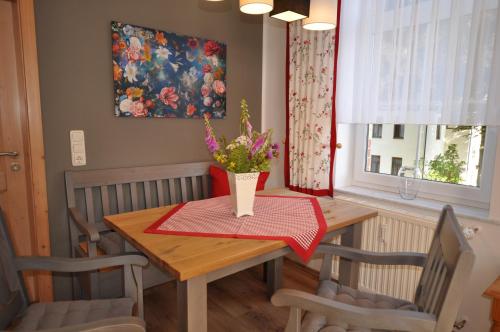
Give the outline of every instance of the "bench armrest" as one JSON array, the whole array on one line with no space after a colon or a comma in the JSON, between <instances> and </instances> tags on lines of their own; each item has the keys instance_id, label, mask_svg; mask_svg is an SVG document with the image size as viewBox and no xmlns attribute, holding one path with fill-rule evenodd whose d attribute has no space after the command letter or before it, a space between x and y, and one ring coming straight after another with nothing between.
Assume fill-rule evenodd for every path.
<instances>
[{"instance_id":1,"label":"bench armrest","mask_svg":"<svg viewBox=\"0 0 500 332\"><path fill-rule=\"evenodd\" d=\"M280 289L272 296L271 301L274 305L280 307L287 306L299 312L295 312L296 320L290 318L289 322L292 326L300 328L300 310L322 314L335 320L339 320L344 323L360 327L385 330L410 331L433 331L436 323L436 317L430 314L412 311L389 309L374 309L361 307L347 304L297 290L287 289ZM290 331L295 331L291 327Z\"/></svg>"},{"instance_id":2,"label":"bench armrest","mask_svg":"<svg viewBox=\"0 0 500 332\"><path fill-rule=\"evenodd\" d=\"M330 254L354 261L372 264L383 265L410 265L423 267L426 261L427 255L422 253L410 252L400 252L382 253L366 251L329 243L322 244L318 246L316 253L321 253Z\"/></svg>"},{"instance_id":3,"label":"bench armrest","mask_svg":"<svg viewBox=\"0 0 500 332\"><path fill-rule=\"evenodd\" d=\"M90 242L98 242L100 239L100 235L98 230L95 224L92 224L88 222L78 209L73 207L68 209L71 218L79 230L81 232L87 236Z\"/></svg>"},{"instance_id":4,"label":"bench armrest","mask_svg":"<svg viewBox=\"0 0 500 332\"><path fill-rule=\"evenodd\" d=\"M132 254L123 254L121 255L111 255L101 256L94 258L73 258L53 257L19 256L14 259L14 263L18 271L29 270L42 270L56 272L80 272L91 271L111 267L129 265L134 265L144 267L148 264L148 259L142 255Z\"/></svg>"}]
</instances>

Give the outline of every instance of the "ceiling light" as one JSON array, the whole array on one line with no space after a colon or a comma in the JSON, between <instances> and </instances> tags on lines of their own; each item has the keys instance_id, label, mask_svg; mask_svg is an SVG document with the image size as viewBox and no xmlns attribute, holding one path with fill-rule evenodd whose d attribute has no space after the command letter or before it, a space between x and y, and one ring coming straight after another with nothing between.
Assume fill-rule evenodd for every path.
<instances>
[{"instance_id":1,"label":"ceiling light","mask_svg":"<svg viewBox=\"0 0 500 332\"><path fill-rule=\"evenodd\" d=\"M302 25L304 29L311 30L330 30L335 29L337 22L336 23L337 15L337 0L310 0L310 6L309 17L302 20Z\"/></svg>"},{"instance_id":2,"label":"ceiling light","mask_svg":"<svg viewBox=\"0 0 500 332\"><path fill-rule=\"evenodd\" d=\"M273 0L241 0L239 1L240 7L240 11L244 12L243 13L255 15L268 13L269 12L273 9Z\"/></svg>"},{"instance_id":3,"label":"ceiling light","mask_svg":"<svg viewBox=\"0 0 500 332\"><path fill-rule=\"evenodd\" d=\"M275 0L274 7L270 14L271 17L289 22L295 21L301 19L307 18L309 16L309 12L310 0Z\"/></svg>"}]
</instances>

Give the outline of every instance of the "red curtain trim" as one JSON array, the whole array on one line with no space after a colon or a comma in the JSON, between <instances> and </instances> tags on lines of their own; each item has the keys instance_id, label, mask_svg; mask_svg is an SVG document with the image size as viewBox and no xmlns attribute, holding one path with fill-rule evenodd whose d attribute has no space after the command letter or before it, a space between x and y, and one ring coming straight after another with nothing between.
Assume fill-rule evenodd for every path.
<instances>
[{"instance_id":1,"label":"red curtain trim","mask_svg":"<svg viewBox=\"0 0 500 332\"><path fill-rule=\"evenodd\" d=\"M331 136L330 147L331 151L330 172L330 182L329 187L328 194L333 197L334 191L334 182L333 178L334 174L334 164L336 149L337 140L336 131L336 94L337 76L338 56L340 28L341 6L341 0L338 0L337 11L337 25L335 33L334 58L334 79L333 83L332 106L332 113Z\"/></svg>"},{"instance_id":2,"label":"red curtain trim","mask_svg":"<svg viewBox=\"0 0 500 332\"><path fill-rule=\"evenodd\" d=\"M285 112L286 122L286 131L284 159L284 168L285 186L290 188L290 163L289 156L290 158L289 145L289 80L290 76L289 65L290 51L289 47L290 47L289 41L290 31L289 23L287 23L286 39L286 79L285 86L286 84L285 101L285 105L286 105L285 109L286 113Z\"/></svg>"},{"instance_id":3,"label":"red curtain trim","mask_svg":"<svg viewBox=\"0 0 500 332\"><path fill-rule=\"evenodd\" d=\"M311 195L316 196L329 196L329 189L315 189L301 188L297 186L294 186L288 185L288 188L293 191L294 191Z\"/></svg>"}]
</instances>

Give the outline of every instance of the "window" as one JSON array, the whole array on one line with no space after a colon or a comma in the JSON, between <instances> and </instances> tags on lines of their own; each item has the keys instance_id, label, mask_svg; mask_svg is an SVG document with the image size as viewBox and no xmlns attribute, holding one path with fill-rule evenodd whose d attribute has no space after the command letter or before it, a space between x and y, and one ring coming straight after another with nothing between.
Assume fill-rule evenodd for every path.
<instances>
[{"instance_id":1,"label":"window","mask_svg":"<svg viewBox=\"0 0 500 332\"><path fill-rule=\"evenodd\" d=\"M404 166L418 166L421 170L424 179L434 181L465 185L478 187L482 169L482 163L486 133L486 126L442 126L445 130L442 139L437 139L437 134L434 134L441 126L407 125L407 139L403 141L388 139L367 140L366 159L371 158L370 171L374 172L374 158L376 156L377 172L390 175L397 175L404 162ZM381 167L380 158L392 160L392 163ZM402 132L396 129L399 125L394 125L394 134Z\"/></svg>"},{"instance_id":2,"label":"window","mask_svg":"<svg viewBox=\"0 0 500 332\"><path fill-rule=\"evenodd\" d=\"M392 157L391 170L391 175L398 175L399 169L402 167L403 159L398 157Z\"/></svg>"},{"instance_id":3,"label":"window","mask_svg":"<svg viewBox=\"0 0 500 332\"><path fill-rule=\"evenodd\" d=\"M382 138L382 134L383 126L382 124L373 124L372 131L372 138Z\"/></svg>"},{"instance_id":4,"label":"window","mask_svg":"<svg viewBox=\"0 0 500 332\"><path fill-rule=\"evenodd\" d=\"M395 139L388 135L381 139L373 139L370 134L372 125L341 125L338 132L341 140L348 140L349 131L354 129L353 154L353 164L345 164L339 167L344 167L347 173L352 166L352 179L347 181L339 180L339 185L354 186L397 192L401 181L397 175L400 167L409 166L419 168L423 180L420 187L419 197L427 198L484 208L488 208L494 171L497 136L497 131L496 127L474 126L453 126L441 125L441 139L436 139L437 125L418 125L406 124L405 129L405 140Z\"/></svg>"},{"instance_id":5,"label":"window","mask_svg":"<svg viewBox=\"0 0 500 332\"><path fill-rule=\"evenodd\" d=\"M395 126L394 124L394 128L393 137L395 139L404 139L404 136L405 126L400 124L396 124Z\"/></svg>"},{"instance_id":6,"label":"window","mask_svg":"<svg viewBox=\"0 0 500 332\"><path fill-rule=\"evenodd\" d=\"M378 155L372 155L371 158L370 168L370 172L376 173L380 173L380 156Z\"/></svg>"},{"instance_id":7,"label":"window","mask_svg":"<svg viewBox=\"0 0 500 332\"><path fill-rule=\"evenodd\" d=\"M440 140L441 138L441 125L437 125L436 128L436 140Z\"/></svg>"}]
</instances>

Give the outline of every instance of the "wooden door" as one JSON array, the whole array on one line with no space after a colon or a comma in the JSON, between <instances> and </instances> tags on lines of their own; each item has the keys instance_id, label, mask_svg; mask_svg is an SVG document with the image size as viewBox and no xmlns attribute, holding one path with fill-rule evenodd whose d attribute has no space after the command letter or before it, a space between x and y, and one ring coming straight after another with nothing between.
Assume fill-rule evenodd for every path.
<instances>
[{"instance_id":1,"label":"wooden door","mask_svg":"<svg viewBox=\"0 0 500 332\"><path fill-rule=\"evenodd\" d=\"M33 5L32 0L0 0L0 148L0 206L3 211L17 255L50 255L45 179L45 173L40 105ZM32 301L47 301L52 299L52 284L50 274L46 272L25 272L25 282Z\"/></svg>"}]
</instances>

